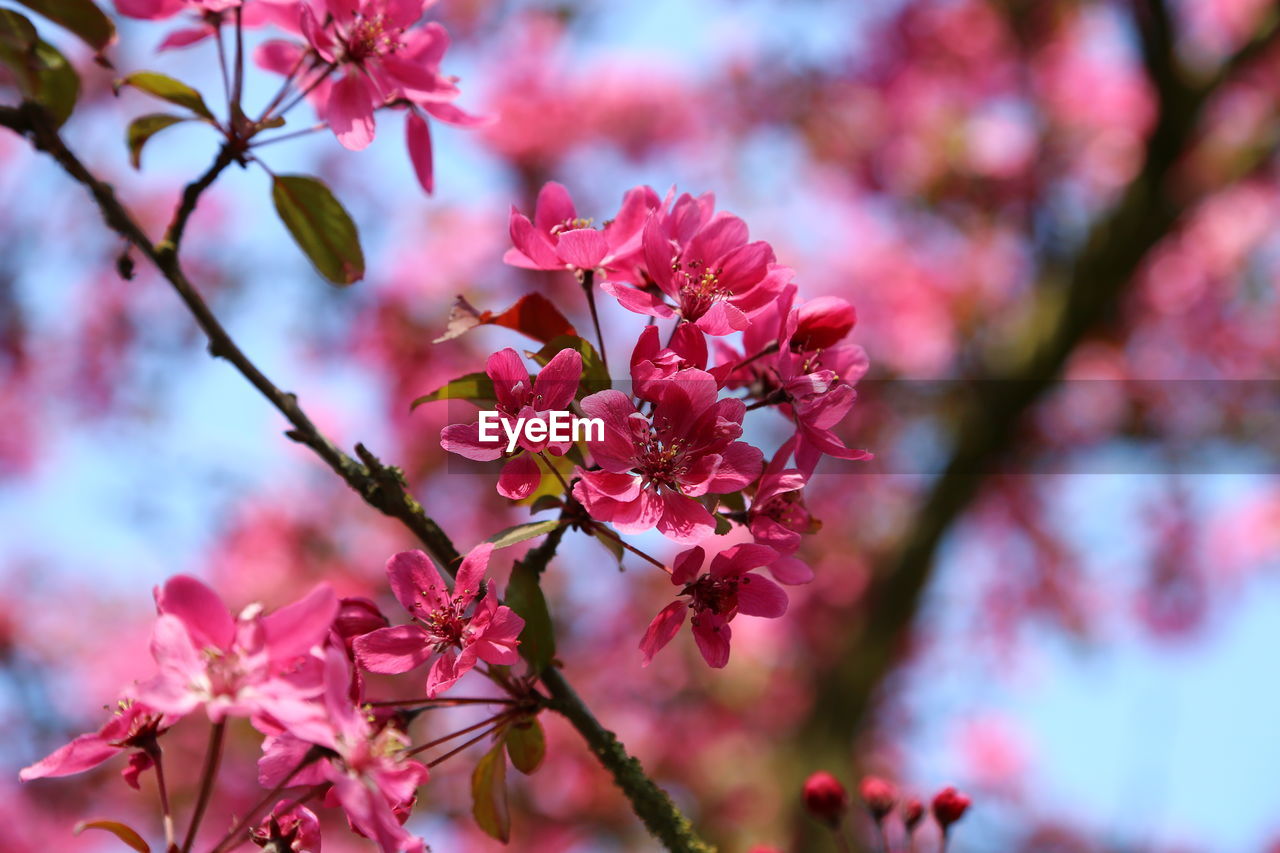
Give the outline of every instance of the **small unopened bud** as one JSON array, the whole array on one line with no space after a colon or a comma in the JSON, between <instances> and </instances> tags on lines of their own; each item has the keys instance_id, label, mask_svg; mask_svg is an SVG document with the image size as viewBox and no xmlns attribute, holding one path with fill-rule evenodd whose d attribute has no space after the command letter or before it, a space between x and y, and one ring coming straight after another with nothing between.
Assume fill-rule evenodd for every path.
<instances>
[{"instance_id":1,"label":"small unopened bud","mask_svg":"<svg viewBox=\"0 0 1280 853\"><path fill-rule=\"evenodd\" d=\"M897 791L891 783L877 776L867 776L862 779L858 792L877 823L892 811L897 801Z\"/></svg>"},{"instance_id":2,"label":"small unopened bud","mask_svg":"<svg viewBox=\"0 0 1280 853\"><path fill-rule=\"evenodd\" d=\"M961 793L956 788L948 786L941 791L934 797L932 804L932 811L935 819L944 833L948 830L950 826L961 819L971 804L970 798Z\"/></svg>"},{"instance_id":3,"label":"small unopened bud","mask_svg":"<svg viewBox=\"0 0 1280 853\"><path fill-rule=\"evenodd\" d=\"M817 818L831 824L835 824L839 822L847 808L848 796L844 786L830 773L823 771L813 773L806 781L803 790L803 798L806 809Z\"/></svg>"},{"instance_id":4,"label":"small unopened bud","mask_svg":"<svg viewBox=\"0 0 1280 853\"><path fill-rule=\"evenodd\" d=\"M924 807L922 803L919 799L913 797L907 800L903 807L903 821L908 833L913 832L922 820L924 815Z\"/></svg>"}]
</instances>

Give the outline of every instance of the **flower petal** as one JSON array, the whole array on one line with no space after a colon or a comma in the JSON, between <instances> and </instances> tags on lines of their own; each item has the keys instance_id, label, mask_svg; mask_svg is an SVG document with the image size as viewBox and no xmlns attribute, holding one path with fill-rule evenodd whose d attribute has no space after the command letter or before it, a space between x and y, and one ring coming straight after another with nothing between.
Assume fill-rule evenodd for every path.
<instances>
[{"instance_id":1,"label":"flower petal","mask_svg":"<svg viewBox=\"0 0 1280 853\"><path fill-rule=\"evenodd\" d=\"M572 229L560 233L556 248L559 258L567 264L578 269L593 270L599 266L608 252L608 243L603 233L593 228Z\"/></svg>"},{"instance_id":2,"label":"flower petal","mask_svg":"<svg viewBox=\"0 0 1280 853\"><path fill-rule=\"evenodd\" d=\"M353 646L356 660L364 668L373 672L395 674L407 672L427 661L434 652L429 637L423 629L416 625L405 625L379 629L355 639Z\"/></svg>"},{"instance_id":3,"label":"flower petal","mask_svg":"<svg viewBox=\"0 0 1280 853\"><path fill-rule=\"evenodd\" d=\"M649 625L638 646L643 653L642 666L648 666L656 653L662 649L678 632L686 617L687 605L682 601L675 601L668 605L656 615Z\"/></svg>"},{"instance_id":4,"label":"flower petal","mask_svg":"<svg viewBox=\"0 0 1280 853\"><path fill-rule=\"evenodd\" d=\"M375 94L363 76L355 72L349 72L333 86L328 98L322 109L322 116L341 144L350 150L363 150L373 141L375 132L374 106Z\"/></svg>"},{"instance_id":5,"label":"flower petal","mask_svg":"<svg viewBox=\"0 0 1280 853\"><path fill-rule=\"evenodd\" d=\"M434 192L433 153L430 132L427 122L416 109L411 109L406 120L406 145L414 171L420 185L426 193L430 194Z\"/></svg>"},{"instance_id":6,"label":"flower petal","mask_svg":"<svg viewBox=\"0 0 1280 853\"><path fill-rule=\"evenodd\" d=\"M156 606L160 613L173 615L182 622L191 638L198 646L225 649L231 645L235 632L235 622L229 610L218 594L201 581L187 575L178 575L167 581L164 587L155 589Z\"/></svg>"},{"instance_id":7,"label":"flower petal","mask_svg":"<svg viewBox=\"0 0 1280 853\"><path fill-rule=\"evenodd\" d=\"M424 617L448 604L450 600L447 588L438 571L426 554L419 550L397 553L388 562L386 568L390 585L396 597L413 617Z\"/></svg>"},{"instance_id":8,"label":"flower petal","mask_svg":"<svg viewBox=\"0 0 1280 853\"><path fill-rule=\"evenodd\" d=\"M263 620L263 627L270 658L274 663L284 663L306 653L313 647L322 643L338 614L340 603L332 587L326 583L318 586L305 597L266 616Z\"/></svg>"},{"instance_id":9,"label":"flower petal","mask_svg":"<svg viewBox=\"0 0 1280 853\"><path fill-rule=\"evenodd\" d=\"M744 575L739 583L737 595L739 613L746 615L768 618L778 618L786 612L788 605L788 597L785 591L772 580L761 575L752 573Z\"/></svg>"},{"instance_id":10,"label":"flower petal","mask_svg":"<svg viewBox=\"0 0 1280 853\"><path fill-rule=\"evenodd\" d=\"M499 494L511 500L522 500L532 494L539 486L542 478L541 471L534 457L528 453L521 453L512 458L504 465L497 482L496 489Z\"/></svg>"}]
</instances>

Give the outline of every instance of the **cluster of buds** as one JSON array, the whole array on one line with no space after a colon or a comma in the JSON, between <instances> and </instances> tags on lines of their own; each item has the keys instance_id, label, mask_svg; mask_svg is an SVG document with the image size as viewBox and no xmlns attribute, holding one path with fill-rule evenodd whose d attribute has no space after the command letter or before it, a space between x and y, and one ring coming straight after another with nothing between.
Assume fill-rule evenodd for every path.
<instances>
[{"instance_id":1,"label":"cluster of buds","mask_svg":"<svg viewBox=\"0 0 1280 853\"><path fill-rule=\"evenodd\" d=\"M905 850L914 851L917 831L925 817L926 810L922 801L914 797L903 798L892 783L880 777L867 775L859 783L859 795L871 818L882 850L888 853L893 850L886 825L889 818L898 810L904 830ZM805 781L802 795L806 810L835 833L838 841L844 846L843 824L849 809L849 796L844 786L836 777L825 771L817 771ZM948 785L933 796L930 811L938 828L941 839L940 850L945 851L952 826L962 818L971 804L971 798Z\"/></svg>"}]
</instances>

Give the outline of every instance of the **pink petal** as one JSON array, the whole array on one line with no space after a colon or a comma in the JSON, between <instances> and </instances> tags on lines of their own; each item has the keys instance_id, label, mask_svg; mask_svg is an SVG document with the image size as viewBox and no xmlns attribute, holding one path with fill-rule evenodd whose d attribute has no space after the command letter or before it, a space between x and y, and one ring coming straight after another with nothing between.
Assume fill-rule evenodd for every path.
<instances>
[{"instance_id":1,"label":"pink petal","mask_svg":"<svg viewBox=\"0 0 1280 853\"><path fill-rule=\"evenodd\" d=\"M769 618L776 618L781 616L787 611L788 599L786 592L769 578L756 574L747 574L742 577L738 587L737 599L739 612L745 615Z\"/></svg>"},{"instance_id":2,"label":"pink petal","mask_svg":"<svg viewBox=\"0 0 1280 853\"><path fill-rule=\"evenodd\" d=\"M434 652L429 637L423 629L416 625L404 625L380 629L357 638L353 645L356 661L364 668L373 672L395 674L407 672L427 661Z\"/></svg>"},{"instance_id":3,"label":"pink petal","mask_svg":"<svg viewBox=\"0 0 1280 853\"><path fill-rule=\"evenodd\" d=\"M425 849L422 840L410 834L402 827L386 797L379 789L370 788L364 781L336 770L332 775L333 790L352 826L377 844L382 853L395 853L400 850L409 853L420 853Z\"/></svg>"},{"instance_id":4,"label":"pink petal","mask_svg":"<svg viewBox=\"0 0 1280 853\"><path fill-rule=\"evenodd\" d=\"M549 181L541 188L536 201L534 223L541 232L550 233L555 226L577 219L577 215L572 199L567 189L560 183Z\"/></svg>"},{"instance_id":5,"label":"pink petal","mask_svg":"<svg viewBox=\"0 0 1280 853\"><path fill-rule=\"evenodd\" d=\"M748 229L746 223L737 216L722 211L714 216L688 243L685 253L686 257L700 259L709 265L724 267L724 263L716 263L726 257L730 252L743 246L748 239Z\"/></svg>"},{"instance_id":6,"label":"pink petal","mask_svg":"<svg viewBox=\"0 0 1280 853\"><path fill-rule=\"evenodd\" d=\"M697 501L689 497L668 491L663 494L661 516L657 523L658 530L673 541L682 544L692 544L704 539L714 531L715 523L710 513ZM624 528L619 524L619 530Z\"/></svg>"},{"instance_id":7,"label":"pink petal","mask_svg":"<svg viewBox=\"0 0 1280 853\"><path fill-rule=\"evenodd\" d=\"M729 660L730 652L731 628L723 618L710 612L704 612L695 616L692 629L697 646L707 664L714 668L723 668Z\"/></svg>"},{"instance_id":8,"label":"pink petal","mask_svg":"<svg viewBox=\"0 0 1280 853\"><path fill-rule=\"evenodd\" d=\"M734 442L722 451L720 463L707 486L708 491L717 494L726 494L743 489L759 477L763 469L763 454L761 450L745 442Z\"/></svg>"},{"instance_id":9,"label":"pink petal","mask_svg":"<svg viewBox=\"0 0 1280 853\"><path fill-rule=\"evenodd\" d=\"M591 492L621 502L629 502L637 499L641 490L642 479L639 475L632 473L613 473L605 471L595 471L581 473L582 481Z\"/></svg>"},{"instance_id":10,"label":"pink petal","mask_svg":"<svg viewBox=\"0 0 1280 853\"><path fill-rule=\"evenodd\" d=\"M367 80L360 73L348 72L333 86L327 101L323 106L322 117L328 124L340 143L350 150L363 150L373 141L375 132L374 107L375 94Z\"/></svg>"},{"instance_id":11,"label":"pink petal","mask_svg":"<svg viewBox=\"0 0 1280 853\"><path fill-rule=\"evenodd\" d=\"M531 263L528 268L543 270L560 270L564 268L564 264L560 259L548 235L534 226L527 217L520 213L512 205L509 223L509 234L514 245Z\"/></svg>"},{"instance_id":12,"label":"pink petal","mask_svg":"<svg viewBox=\"0 0 1280 853\"><path fill-rule=\"evenodd\" d=\"M419 105L433 117L441 121L461 127L478 127L490 125L495 123L497 117L489 116L478 116L468 113L448 102L426 102Z\"/></svg>"},{"instance_id":13,"label":"pink petal","mask_svg":"<svg viewBox=\"0 0 1280 853\"><path fill-rule=\"evenodd\" d=\"M560 233L556 248L559 258L567 264L578 269L592 270L598 267L608 252L608 244L604 234L593 228L585 228L564 231Z\"/></svg>"},{"instance_id":14,"label":"pink petal","mask_svg":"<svg viewBox=\"0 0 1280 853\"><path fill-rule=\"evenodd\" d=\"M261 68L282 75L287 75L295 69L299 61L304 55L304 48L296 42L279 39L270 39L259 44L254 52L254 62Z\"/></svg>"},{"instance_id":15,"label":"pink petal","mask_svg":"<svg viewBox=\"0 0 1280 853\"><path fill-rule=\"evenodd\" d=\"M705 550L699 546L695 547L678 554L673 562L671 578L673 584L683 585L693 581L697 576L705 560Z\"/></svg>"},{"instance_id":16,"label":"pink petal","mask_svg":"<svg viewBox=\"0 0 1280 853\"><path fill-rule=\"evenodd\" d=\"M19 777L22 781L47 777L60 777L82 772L98 765L120 753L121 748L107 743L98 732L79 736L41 760L20 770Z\"/></svg>"},{"instance_id":17,"label":"pink petal","mask_svg":"<svg viewBox=\"0 0 1280 853\"><path fill-rule=\"evenodd\" d=\"M428 124L417 111L411 109L406 122L406 145L414 171L420 185L426 193L431 194L434 188L432 144Z\"/></svg>"},{"instance_id":18,"label":"pink petal","mask_svg":"<svg viewBox=\"0 0 1280 853\"><path fill-rule=\"evenodd\" d=\"M163 588L156 588L155 596L158 612L170 614L178 618L186 628L192 640L201 647L229 648L235 635L235 622L229 610L218 594L199 580L185 575L178 575L167 581Z\"/></svg>"},{"instance_id":19,"label":"pink petal","mask_svg":"<svg viewBox=\"0 0 1280 853\"><path fill-rule=\"evenodd\" d=\"M642 489L634 500L627 503L615 503L611 517L601 519L611 521L621 533L640 533L651 529L658 524L663 516L663 502L652 490Z\"/></svg>"},{"instance_id":20,"label":"pink petal","mask_svg":"<svg viewBox=\"0 0 1280 853\"><path fill-rule=\"evenodd\" d=\"M486 373L493 382L499 405L509 411L517 411L525 404L525 400L531 388L531 382L528 371L521 357L514 349L507 347L490 355L486 363Z\"/></svg>"},{"instance_id":21,"label":"pink petal","mask_svg":"<svg viewBox=\"0 0 1280 853\"><path fill-rule=\"evenodd\" d=\"M518 637L525 625L525 621L507 606L501 606L496 609L492 620L482 635L475 640L473 646L478 657L487 662L498 665L511 665L519 662Z\"/></svg>"},{"instance_id":22,"label":"pink petal","mask_svg":"<svg viewBox=\"0 0 1280 853\"><path fill-rule=\"evenodd\" d=\"M782 556L767 566L768 570L779 583L790 585L797 585L806 584L812 581L814 577L814 573L811 567L806 563L797 558L789 556Z\"/></svg>"},{"instance_id":23,"label":"pink petal","mask_svg":"<svg viewBox=\"0 0 1280 853\"><path fill-rule=\"evenodd\" d=\"M326 583L318 586L304 598L274 612L263 619L263 628L271 660L275 663L284 663L304 654L315 646L322 644L338 614L340 603L331 586Z\"/></svg>"},{"instance_id":24,"label":"pink petal","mask_svg":"<svg viewBox=\"0 0 1280 853\"><path fill-rule=\"evenodd\" d=\"M695 319L697 326L708 334L717 336L730 334L747 329L751 323L742 311L730 302L721 300L716 302L701 316Z\"/></svg>"},{"instance_id":25,"label":"pink petal","mask_svg":"<svg viewBox=\"0 0 1280 853\"><path fill-rule=\"evenodd\" d=\"M395 554L388 562L386 568L390 585L396 597L413 617L425 617L448 604L450 600L447 588L435 566L421 550L413 550Z\"/></svg>"},{"instance_id":26,"label":"pink petal","mask_svg":"<svg viewBox=\"0 0 1280 853\"><path fill-rule=\"evenodd\" d=\"M540 469L534 457L528 453L521 453L511 458L504 466L499 477L496 488L499 494L511 500L522 500L532 494L540 485L542 477Z\"/></svg>"},{"instance_id":27,"label":"pink petal","mask_svg":"<svg viewBox=\"0 0 1280 853\"><path fill-rule=\"evenodd\" d=\"M601 290L617 299L622 307L632 312L664 319L670 319L677 315L660 297L621 282L606 281L601 283Z\"/></svg>"},{"instance_id":28,"label":"pink petal","mask_svg":"<svg viewBox=\"0 0 1280 853\"><path fill-rule=\"evenodd\" d=\"M211 37L212 31L208 28L200 27L198 28L185 28L172 31L165 37L157 48L157 53L189 46Z\"/></svg>"},{"instance_id":29,"label":"pink petal","mask_svg":"<svg viewBox=\"0 0 1280 853\"><path fill-rule=\"evenodd\" d=\"M542 369L534 381L534 392L541 400L536 407L542 411L566 409L576 395L583 370L582 357L576 349L566 348L557 353Z\"/></svg>"},{"instance_id":30,"label":"pink petal","mask_svg":"<svg viewBox=\"0 0 1280 853\"><path fill-rule=\"evenodd\" d=\"M658 613L649 625L639 644L643 654L642 666L648 666L656 653L669 643L679 630L685 619L688 606L682 601L677 601L670 604Z\"/></svg>"},{"instance_id":31,"label":"pink petal","mask_svg":"<svg viewBox=\"0 0 1280 853\"><path fill-rule=\"evenodd\" d=\"M464 557L456 574L453 595L454 599L468 602L479 593L494 546L486 541L474 547Z\"/></svg>"},{"instance_id":32,"label":"pink petal","mask_svg":"<svg viewBox=\"0 0 1280 853\"><path fill-rule=\"evenodd\" d=\"M491 461L501 458L505 441L500 427L495 430L490 428L489 435L497 433L499 438L487 441L481 440L479 422L468 424L453 424L442 429L440 443L442 448L449 452L477 461Z\"/></svg>"}]
</instances>

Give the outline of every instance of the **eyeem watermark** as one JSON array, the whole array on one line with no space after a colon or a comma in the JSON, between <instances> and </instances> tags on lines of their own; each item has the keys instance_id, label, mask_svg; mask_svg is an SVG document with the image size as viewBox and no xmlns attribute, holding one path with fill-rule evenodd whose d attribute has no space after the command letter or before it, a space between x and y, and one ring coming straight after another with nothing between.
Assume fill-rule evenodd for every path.
<instances>
[{"instance_id":1,"label":"eyeem watermark","mask_svg":"<svg viewBox=\"0 0 1280 853\"><path fill-rule=\"evenodd\" d=\"M532 443L557 442L602 441L604 436L604 421L600 418L584 418L562 410L547 412L544 417L512 418L497 411L480 411L478 425L478 439L483 442L498 442L504 433L507 440L506 452L512 453L523 439Z\"/></svg>"}]
</instances>

